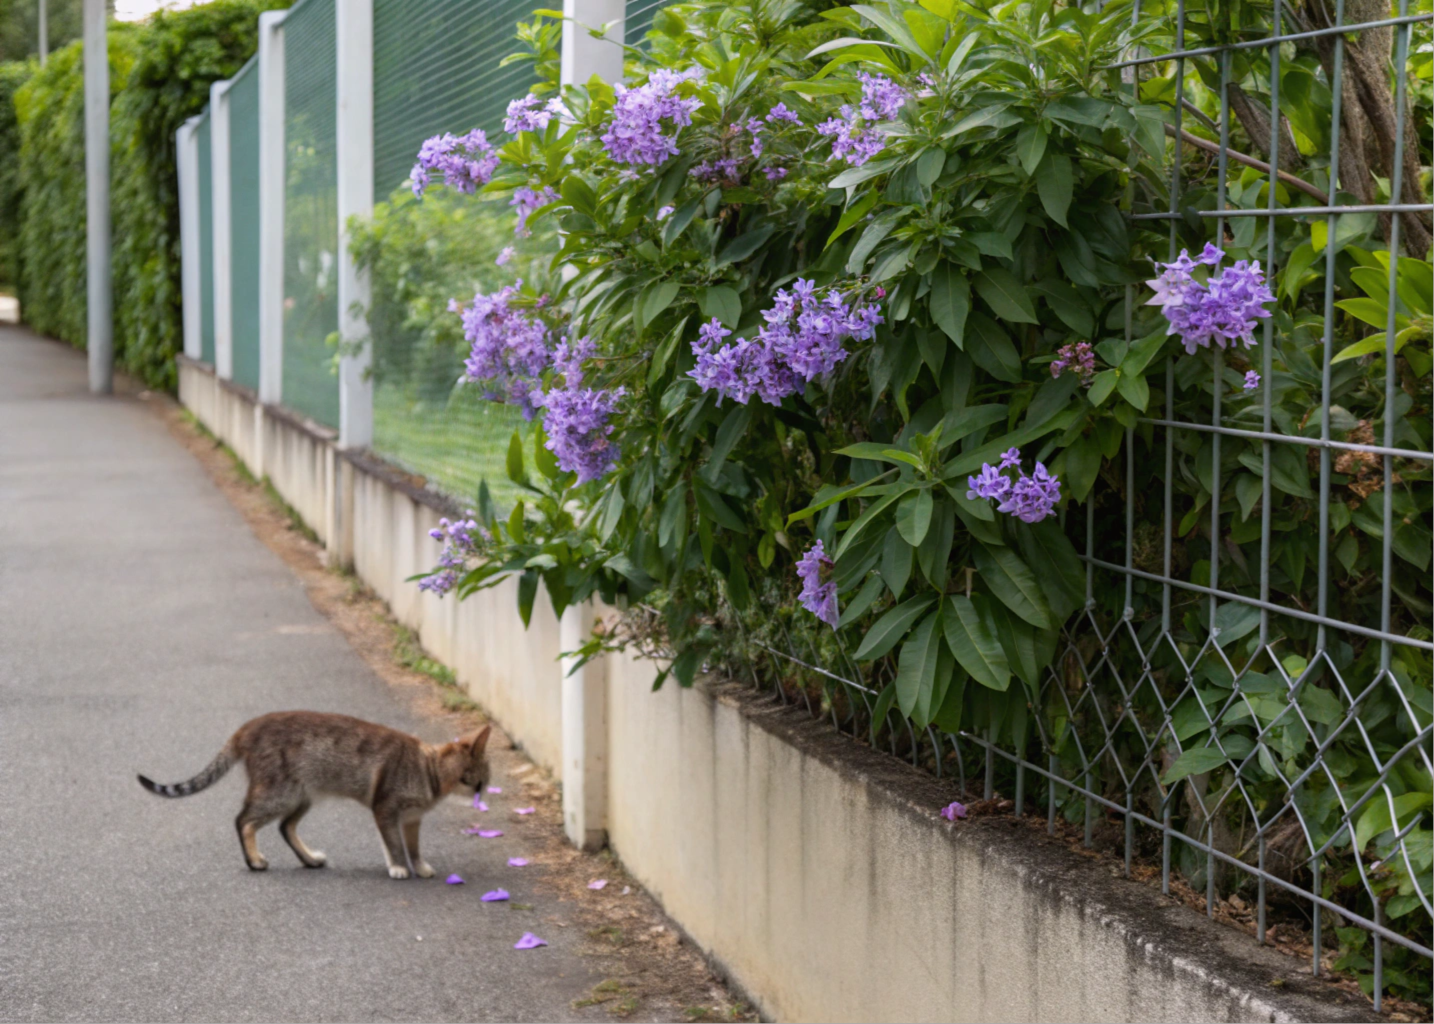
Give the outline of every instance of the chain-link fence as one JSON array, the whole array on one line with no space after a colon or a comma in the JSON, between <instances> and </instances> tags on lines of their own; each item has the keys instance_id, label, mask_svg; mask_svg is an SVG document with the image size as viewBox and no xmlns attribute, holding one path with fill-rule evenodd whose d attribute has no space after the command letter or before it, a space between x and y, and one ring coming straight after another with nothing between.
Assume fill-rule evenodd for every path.
<instances>
[{"instance_id":1,"label":"chain-link fence","mask_svg":"<svg viewBox=\"0 0 1434 1024\"><path fill-rule=\"evenodd\" d=\"M642 46L647 32L651 29L654 18L659 9L670 4L673 0L626 0L624 28L624 43L629 46Z\"/></svg>"},{"instance_id":2,"label":"chain-link fence","mask_svg":"<svg viewBox=\"0 0 1434 1024\"><path fill-rule=\"evenodd\" d=\"M283 361L282 392L284 404L333 429L339 425L339 386L334 364L338 326L338 251L336 107L337 88L335 18L335 0L300 0L283 21L285 60L285 148Z\"/></svg>"},{"instance_id":3,"label":"chain-link fence","mask_svg":"<svg viewBox=\"0 0 1434 1024\"><path fill-rule=\"evenodd\" d=\"M1072 507L1062 525L1083 556L1084 608L1062 629L1052 666L1029 685L1027 706L986 731L918 729L893 708L895 666L869 667L782 628L751 638L753 680L915 763L956 777L962 790L1012 800L1015 814L1043 811L1052 832L1065 820L1085 842L1123 855L1126 873L1202 887L1208 913L1251 927L1262 943L1275 926L1307 946L1316 975L1335 967L1359 973L1379 1009L1386 985L1429 970L1431 906L1431 708L1430 367L1405 348L1415 318L1430 316L1429 205L1406 176L1429 162L1429 133L1417 138L1408 70L1416 26L1428 50L1430 14L1400 14L1349 27L1344 2L1295 10L1275 0L1267 25L1200 46L1182 1L1168 32L1149 35L1124 67L1126 87L1167 115L1167 191L1131 189L1128 224L1168 231L1168 259L1212 241L1261 259L1283 302L1254 351L1170 362L1148 417L1097 441L1111 460L1085 507ZM1330 113L1322 125L1281 104L1281 90L1320 90ZM1125 299L1126 344L1144 296L1134 285ZM1416 955L1389 967L1390 943ZM1013 669L1028 652L1005 650ZM1221 30L1201 23L1201 44ZM1256 154L1233 147L1237 130Z\"/></svg>"},{"instance_id":4,"label":"chain-link fence","mask_svg":"<svg viewBox=\"0 0 1434 1024\"><path fill-rule=\"evenodd\" d=\"M228 93L230 136L230 240L232 371L234 381L256 391L259 385L259 229L260 213L259 180L259 79L256 60L250 60L235 77Z\"/></svg>"}]
</instances>

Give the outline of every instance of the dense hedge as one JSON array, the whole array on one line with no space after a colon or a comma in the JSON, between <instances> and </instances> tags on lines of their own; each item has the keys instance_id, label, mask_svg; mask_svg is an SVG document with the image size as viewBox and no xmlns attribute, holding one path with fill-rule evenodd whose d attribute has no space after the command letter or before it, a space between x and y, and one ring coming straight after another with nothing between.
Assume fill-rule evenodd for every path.
<instances>
[{"instance_id":1,"label":"dense hedge","mask_svg":"<svg viewBox=\"0 0 1434 1024\"><path fill-rule=\"evenodd\" d=\"M175 13L162 12L140 26L111 24L111 159L115 340L117 362L152 386L174 386L173 354L182 347L179 214L173 135L181 124L206 106L211 82L233 76L256 50L258 12L287 5L286 0L218 0L200 7ZM77 42L56 54L15 97L21 132L22 217L21 240L26 259L20 281L23 315L37 329L83 346L86 322L82 51Z\"/></svg>"},{"instance_id":2,"label":"dense hedge","mask_svg":"<svg viewBox=\"0 0 1434 1024\"><path fill-rule=\"evenodd\" d=\"M34 65L27 62L15 61L0 64L0 286L13 286L18 276L18 268L15 261L18 253L17 238L20 227L20 166L19 162L20 136L13 101L14 93L33 75Z\"/></svg>"}]
</instances>

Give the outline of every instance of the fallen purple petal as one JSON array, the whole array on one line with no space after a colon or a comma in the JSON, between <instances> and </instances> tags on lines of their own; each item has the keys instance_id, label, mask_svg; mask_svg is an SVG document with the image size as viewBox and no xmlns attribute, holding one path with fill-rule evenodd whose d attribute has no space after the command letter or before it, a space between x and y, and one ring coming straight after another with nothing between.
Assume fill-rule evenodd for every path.
<instances>
[{"instance_id":1,"label":"fallen purple petal","mask_svg":"<svg viewBox=\"0 0 1434 1024\"><path fill-rule=\"evenodd\" d=\"M524 808L516 808L515 813L522 815L529 815L534 813L536 809L535 807L528 807Z\"/></svg>"},{"instance_id":2,"label":"fallen purple petal","mask_svg":"<svg viewBox=\"0 0 1434 1024\"><path fill-rule=\"evenodd\" d=\"M524 867L530 863L526 858L520 857L513 857L508 859L508 865L512 867Z\"/></svg>"},{"instance_id":3,"label":"fallen purple petal","mask_svg":"<svg viewBox=\"0 0 1434 1024\"><path fill-rule=\"evenodd\" d=\"M477 830L476 834L483 838L495 838L503 836L504 832L502 830L492 829L482 829Z\"/></svg>"},{"instance_id":4,"label":"fallen purple petal","mask_svg":"<svg viewBox=\"0 0 1434 1024\"><path fill-rule=\"evenodd\" d=\"M463 879L458 874L454 873L455 874L450 874L446 880L446 884L451 885L460 885L465 884Z\"/></svg>"},{"instance_id":5,"label":"fallen purple petal","mask_svg":"<svg viewBox=\"0 0 1434 1024\"><path fill-rule=\"evenodd\" d=\"M490 809L486 802L480 799L475 799L473 808L481 812L486 812Z\"/></svg>"},{"instance_id":6,"label":"fallen purple petal","mask_svg":"<svg viewBox=\"0 0 1434 1024\"><path fill-rule=\"evenodd\" d=\"M546 941L529 932L525 932L519 940L514 946L515 949L523 950L535 948L548 945Z\"/></svg>"},{"instance_id":7,"label":"fallen purple petal","mask_svg":"<svg viewBox=\"0 0 1434 1024\"><path fill-rule=\"evenodd\" d=\"M501 787L497 786L488 786L488 792L492 794L501 794L503 791Z\"/></svg>"},{"instance_id":8,"label":"fallen purple petal","mask_svg":"<svg viewBox=\"0 0 1434 1024\"><path fill-rule=\"evenodd\" d=\"M589 890L601 890L608 884L606 879L599 879L592 881L588 885Z\"/></svg>"},{"instance_id":9,"label":"fallen purple petal","mask_svg":"<svg viewBox=\"0 0 1434 1024\"><path fill-rule=\"evenodd\" d=\"M954 801L940 811L941 816L947 820L953 822L959 818L963 819L967 817L967 809L965 805L959 802Z\"/></svg>"},{"instance_id":10,"label":"fallen purple petal","mask_svg":"<svg viewBox=\"0 0 1434 1024\"><path fill-rule=\"evenodd\" d=\"M508 901L511 895L505 890L500 888L485 893L479 898L484 902L495 902Z\"/></svg>"}]
</instances>

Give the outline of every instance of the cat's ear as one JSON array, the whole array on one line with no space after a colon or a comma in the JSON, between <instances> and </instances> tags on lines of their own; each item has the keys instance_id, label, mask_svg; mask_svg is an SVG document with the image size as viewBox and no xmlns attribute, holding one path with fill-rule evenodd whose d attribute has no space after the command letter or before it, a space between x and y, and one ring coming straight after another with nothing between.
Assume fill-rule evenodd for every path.
<instances>
[{"instance_id":1,"label":"cat's ear","mask_svg":"<svg viewBox=\"0 0 1434 1024\"><path fill-rule=\"evenodd\" d=\"M483 754L487 741L491 732L491 725L487 725L477 734L471 745L471 756L477 757Z\"/></svg>"}]
</instances>

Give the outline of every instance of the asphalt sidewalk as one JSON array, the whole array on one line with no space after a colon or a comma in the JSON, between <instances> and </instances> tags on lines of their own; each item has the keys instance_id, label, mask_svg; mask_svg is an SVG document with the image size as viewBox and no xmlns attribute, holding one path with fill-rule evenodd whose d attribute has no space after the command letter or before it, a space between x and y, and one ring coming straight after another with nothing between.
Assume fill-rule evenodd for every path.
<instances>
[{"instance_id":1,"label":"asphalt sidewalk","mask_svg":"<svg viewBox=\"0 0 1434 1024\"><path fill-rule=\"evenodd\" d=\"M520 847L462 836L472 814L456 804L439 805L426 819L423 850L440 877L402 882L388 880L372 818L358 804L336 801L317 806L303 824L306 841L329 854L329 868L303 870L271 826L259 835L271 869L253 874L244 867L233 826L244 784L241 768L206 793L172 802L142 791L135 772L169 783L197 773L239 724L267 711L299 708L345 712L440 740L439 724L416 719L309 602L299 581L257 538L152 411L134 396L99 399L87 394L84 355L19 329L0 325L0 918L0 1020L607 1020L600 1007L576 1012L571 1004L602 978L578 953L579 929L532 927L562 911L555 898L525 891L524 877L505 863ZM534 907L531 915L478 897L500 884ZM528 928L552 945L524 952L512 946ZM442 884L456 870L467 885Z\"/></svg>"}]
</instances>

